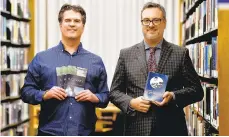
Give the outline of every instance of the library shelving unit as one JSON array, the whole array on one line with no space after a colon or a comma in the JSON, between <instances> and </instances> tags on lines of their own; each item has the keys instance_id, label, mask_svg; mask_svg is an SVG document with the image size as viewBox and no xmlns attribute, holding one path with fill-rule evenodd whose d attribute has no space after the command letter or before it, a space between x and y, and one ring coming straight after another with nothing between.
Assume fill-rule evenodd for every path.
<instances>
[{"instance_id":1,"label":"library shelving unit","mask_svg":"<svg viewBox=\"0 0 229 137\"><path fill-rule=\"evenodd\" d=\"M227 53L229 50L229 46L227 46L229 43L229 30L228 26L229 22L229 10L218 10L218 0L180 0L180 45L184 46L189 49L189 54L192 60L194 66L200 78L204 91L204 99L201 101L188 106L185 108L187 124L189 133L189 135L199 135L203 136L212 135L229 135L229 109L227 109L229 102L228 98L229 94L229 88L228 84L229 78L229 64L228 66L229 54Z\"/></svg>"},{"instance_id":2,"label":"library shelving unit","mask_svg":"<svg viewBox=\"0 0 229 137\"><path fill-rule=\"evenodd\" d=\"M1 56L0 55L1 64L0 62L1 74L1 103L0 108L1 126L1 135L8 136L18 136L22 135L24 136L28 135L28 131L29 113L28 104L22 102L20 98L20 89L24 83L24 78L26 74L28 66L28 51L31 45L30 40L30 21L31 23L30 13L28 5L29 0L1 0L0 5L1 17L0 15L1 31L0 38L1 42L1 46L0 50Z\"/></svg>"},{"instance_id":3,"label":"library shelving unit","mask_svg":"<svg viewBox=\"0 0 229 137\"><path fill-rule=\"evenodd\" d=\"M219 36L218 43L218 56L219 76L219 80L218 84L219 90L219 114L220 114L219 121L219 135L222 136L229 136L229 111L228 107L229 101L228 96L229 98L229 83L228 85L229 77L229 53L228 55L229 47L229 26L228 28L229 20L229 8L226 9L219 7L218 13L219 19L219 24L218 31L219 29L218 36ZM219 4L221 4L221 2L226 2L226 1L220 0L218 0ZM228 0L226 4L228 5L229 1Z\"/></svg>"},{"instance_id":4,"label":"library shelving unit","mask_svg":"<svg viewBox=\"0 0 229 137\"><path fill-rule=\"evenodd\" d=\"M218 74L220 74L219 66L218 62L219 58L218 46L218 17L217 0L180 0L180 10L181 14L180 19L180 31L180 35L181 39L180 44L185 47L189 49L189 54L194 66L194 67L200 78L202 86L204 90L204 97L202 101L189 105L185 109L187 124L189 135L196 136L206 136L211 135L211 136L220 134L219 129L222 128L219 124L221 122L219 116L219 104L224 105L219 103L220 93L223 90L219 90L219 86L220 82L218 78ZM221 117L221 111L220 114Z\"/></svg>"}]
</instances>

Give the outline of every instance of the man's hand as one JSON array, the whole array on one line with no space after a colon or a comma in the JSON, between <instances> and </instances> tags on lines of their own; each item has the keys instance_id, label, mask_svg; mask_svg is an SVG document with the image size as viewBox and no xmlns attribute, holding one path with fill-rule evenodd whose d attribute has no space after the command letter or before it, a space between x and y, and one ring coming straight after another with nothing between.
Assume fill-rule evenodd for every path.
<instances>
[{"instance_id":1,"label":"man's hand","mask_svg":"<svg viewBox=\"0 0 229 137\"><path fill-rule=\"evenodd\" d=\"M93 93L89 90L84 90L78 94L75 98L77 101L89 101L93 103L98 103L99 101L98 97Z\"/></svg>"},{"instance_id":2,"label":"man's hand","mask_svg":"<svg viewBox=\"0 0 229 137\"><path fill-rule=\"evenodd\" d=\"M153 103L156 104L156 105L162 107L160 106L164 106L167 105L173 98L173 93L171 92L166 91L163 96L163 101L161 102L154 101Z\"/></svg>"},{"instance_id":3,"label":"man's hand","mask_svg":"<svg viewBox=\"0 0 229 137\"><path fill-rule=\"evenodd\" d=\"M67 96L67 95L64 89L56 86L53 87L44 94L43 99L44 100L46 100L54 98L60 100L64 100Z\"/></svg>"},{"instance_id":4,"label":"man's hand","mask_svg":"<svg viewBox=\"0 0 229 137\"><path fill-rule=\"evenodd\" d=\"M151 104L150 105L150 101L142 99L142 96L140 96L140 97L132 99L130 102L130 107L136 110L144 113L148 112L149 109Z\"/></svg>"}]
</instances>

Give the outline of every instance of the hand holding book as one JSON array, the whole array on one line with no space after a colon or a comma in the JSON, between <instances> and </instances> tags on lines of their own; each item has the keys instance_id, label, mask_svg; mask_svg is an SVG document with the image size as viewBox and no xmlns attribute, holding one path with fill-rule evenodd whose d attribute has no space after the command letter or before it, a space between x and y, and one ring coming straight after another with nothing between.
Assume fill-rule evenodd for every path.
<instances>
[{"instance_id":1,"label":"hand holding book","mask_svg":"<svg viewBox=\"0 0 229 137\"><path fill-rule=\"evenodd\" d=\"M99 101L98 97L93 93L89 90L85 90L81 92L77 95L76 95L75 99L79 102L80 101L89 101L93 103L98 103Z\"/></svg>"},{"instance_id":2,"label":"hand holding book","mask_svg":"<svg viewBox=\"0 0 229 137\"><path fill-rule=\"evenodd\" d=\"M151 106L150 101L146 100L141 96L136 98L135 98L131 100L129 105L130 105L131 108L140 112L147 113L150 107Z\"/></svg>"},{"instance_id":3,"label":"hand holding book","mask_svg":"<svg viewBox=\"0 0 229 137\"><path fill-rule=\"evenodd\" d=\"M46 100L54 98L60 100L64 100L67 96L67 95L64 89L60 87L54 86L49 90L47 90L43 96L43 100Z\"/></svg>"},{"instance_id":4,"label":"hand holding book","mask_svg":"<svg viewBox=\"0 0 229 137\"><path fill-rule=\"evenodd\" d=\"M173 96L171 92L166 91L163 95L163 98L162 102L154 101L151 102L155 104L158 106L164 106L168 104L173 98Z\"/></svg>"}]
</instances>

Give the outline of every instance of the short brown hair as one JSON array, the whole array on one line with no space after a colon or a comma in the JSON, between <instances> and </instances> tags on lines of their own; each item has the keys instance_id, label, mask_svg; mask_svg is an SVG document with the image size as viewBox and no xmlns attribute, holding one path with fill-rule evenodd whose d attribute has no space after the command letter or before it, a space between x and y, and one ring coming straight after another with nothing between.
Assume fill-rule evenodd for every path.
<instances>
[{"instance_id":1,"label":"short brown hair","mask_svg":"<svg viewBox=\"0 0 229 137\"><path fill-rule=\"evenodd\" d=\"M157 3L149 2L147 2L143 7L141 11L141 19L142 17L142 13L145 9L150 8L157 8L161 10L163 14L163 17L166 21L166 12L163 6Z\"/></svg>"},{"instance_id":2,"label":"short brown hair","mask_svg":"<svg viewBox=\"0 0 229 137\"><path fill-rule=\"evenodd\" d=\"M76 12L79 12L82 16L82 21L84 25L86 22L86 13L84 9L79 5L76 5L64 4L61 8L59 12L58 19L59 23L63 22L62 21L64 12L68 10L72 10Z\"/></svg>"}]
</instances>

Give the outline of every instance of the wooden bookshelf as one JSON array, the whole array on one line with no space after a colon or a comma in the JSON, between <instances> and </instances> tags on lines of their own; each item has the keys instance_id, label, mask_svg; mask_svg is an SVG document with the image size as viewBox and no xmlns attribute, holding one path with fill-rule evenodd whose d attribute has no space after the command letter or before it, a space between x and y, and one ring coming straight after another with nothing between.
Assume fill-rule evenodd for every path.
<instances>
[{"instance_id":1,"label":"wooden bookshelf","mask_svg":"<svg viewBox=\"0 0 229 137\"><path fill-rule=\"evenodd\" d=\"M20 89L24 82L25 73L27 72L28 64L27 58L28 50L30 46L29 32L30 28L29 24L31 20L30 15L27 4L31 0L2 0L0 5L1 29L0 39L1 43L1 87L1 106L0 104L1 112L1 135L6 136L14 136L27 135L29 118L29 114L28 105L21 100L20 95Z\"/></svg>"},{"instance_id":2,"label":"wooden bookshelf","mask_svg":"<svg viewBox=\"0 0 229 137\"><path fill-rule=\"evenodd\" d=\"M1 98L1 103L10 102L21 99L20 96L15 96L17 97L11 97Z\"/></svg>"},{"instance_id":3,"label":"wooden bookshelf","mask_svg":"<svg viewBox=\"0 0 229 137\"><path fill-rule=\"evenodd\" d=\"M203 120L209 124L211 124L209 120L206 119L202 113L199 113L201 112L195 109L196 108L191 108L194 114L195 113L199 118L200 116L202 121ZM216 131L214 132L219 132L219 127L212 126L212 128Z\"/></svg>"},{"instance_id":4,"label":"wooden bookshelf","mask_svg":"<svg viewBox=\"0 0 229 137\"><path fill-rule=\"evenodd\" d=\"M209 38L217 36L218 32L218 30L219 29L216 28L212 29L209 31L204 32L204 34L199 36L194 37L188 40L187 39L185 44L188 44L186 45L191 44L204 41L209 41Z\"/></svg>"},{"instance_id":5,"label":"wooden bookshelf","mask_svg":"<svg viewBox=\"0 0 229 137\"><path fill-rule=\"evenodd\" d=\"M184 14L186 14L183 21L182 20L182 24L184 24L189 16L195 11L199 4L203 2L205 0L195 0L197 1L190 6L192 7L189 7L187 12Z\"/></svg>"},{"instance_id":6,"label":"wooden bookshelf","mask_svg":"<svg viewBox=\"0 0 229 137\"><path fill-rule=\"evenodd\" d=\"M8 69L6 70L1 70L1 74L4 75L15 74L26 73L27 72L27 68L26 70L20 70L16 71L18 70L13 71L13 70Z\"/></svg>"},{"instance_id":7,"label":"wooden bookshelf","mask_svg":"<svg viewBox=\"0 0 229 137\"><path fill-rule=\"evenodd\" d=\"M8 18L10 18L14 20L28 22L32 20L29 18L25 18L15 15L13 15L8 11L1 10L1 15L6 16Z\"/></svg>"},{"instance_id":8,"label":"wooden bookshelf","mask_svg":"<svg viewBox=\"0 0 229 137\"><path fill-rule=\"evenodd\" d=\"M30 118L26 119L17 123L9 125L5 127L1 128L1 132L8 130L12 128L16 128L17 126L21 126L20 125L25 123L29 121L31 119L28 119Z\"/></svg>"},{"instance_id":9,"label":"wooden bookshelf","mask_svg":"<svg viewBox=\"0 0 229 137\"><path fill-rule=\"evenodd\" d=\"M180 17L180 28L181 32L180 37L180 41L181 45L189 49L190 54L190 58L192 59L194 67L198 74L203 86L205 95L203 100L199 102L195 103L184 108L186 114L187 124L189 131L190 135L220 135L221 130L222 126L221 124L222 113L217 106L222 107L220 102L221 98L222 89L217 85L220 85L220 75L222 72L220 68L220 64L217 62L222 54L216 49L220 47L219 46L220 36L218 35L219 31L218 24L218 20L217 15L221 15L217 13L218 10L214 7L217 7L217 0L180 0L180 12L183 13ZM216 60L216 63L212 62Z\"/></svg>"},{"instance_id":10,"label":"wooden bookshelf","mask_svg":"<svg viewBox=\"0 0 229 137\"><path fill-rule=\"evenodd\" d=\"M218 85L218 78L209 77L201 76L199 75L200 80L204 82L206 82L210 84L213 84Z\"/></svg>"},{"instance_id":11,"label":"wooden bookshelf","mask_svg":"<svg viewBox=\"0 0 229 137\"><path fill-rule=\"evenodd\" d=\"M229 83L228 85L229 77L229 62L228 64L229 56L228 52L229 50L229 26L228 28L229 20L229 8L224 8L224 9L219 6L218 11L218 28L215 28L203 34L203 35L186 40L184 45L187 44L191 44L196 42L201 41L209 37L210 36L218 36L218 42L217 46L218 50L217 60L218 66L218 78L214 78L207 76L200 76L200 79L209 83L214 84L218 86L219 94L219 128L212 126L216 131L218 131L220 136L228 136L229 134L229 129L228 131L229 123L229 111L228 107L229 101L228 99L229 95ZM181 24L185 24L188 18L195 10L194 10L198 5L197 3L193 5L192 5L187 14L182 20L182 16L181 18ZM193 109L192 111L199 116L202 116L204 121L209 122L209 121L204 118L202 114L200 114L198 110ZM180 40L182 44L182 34L180 34ZM184 1L186 0L180 0L180 5ZM188 108L185 108L186 112L190 112L191 111L186 109ZM198 0L196 2L201 2L204 0ZM219 3L217 4L219 4L224 1L222 1L218 1ZM224 7L227 3L228 4L225 0ZM207 125L211 125L211 123Z\"/></svg>"},{"instance_id":12,"label":"wooden bookshelf","mask_svg":"<svg viewBox=\"0 0 229 137\"><path fill-rule=\"evenodd\" d=\"M29 22L30 24L30 45L28 57L28 62L31 62L35 55L35 6L36 8L35 4L35 0L29 0L29 5L30 15L31 21ZM40 109L40 105L29 105L30 120L29 125L30 125L29 128L29 135L31 136L35 136L37 135L38 121L38 116Z\"/></svg>"},{"instance_id":13,"label":"wooden bookshelf","mask_svg":"<svg viewBox=\"0 0 229 137\"><path fill-rule=\"evenodd\" d=\"M229 20L229 9L225 10L221 9L219 9L219 29L218 27L219 33L218 53L219 75L219 100L219 113L220 111L219 124L220 128L219 129L219 135L222 136L228 136L229 134L229 109L228 110L229 101L228 96L229 98L229 83L228 85L229 77L229 53L228 55L229 47L229 26L228 28Z\"/></svg>"}]
</instances>

